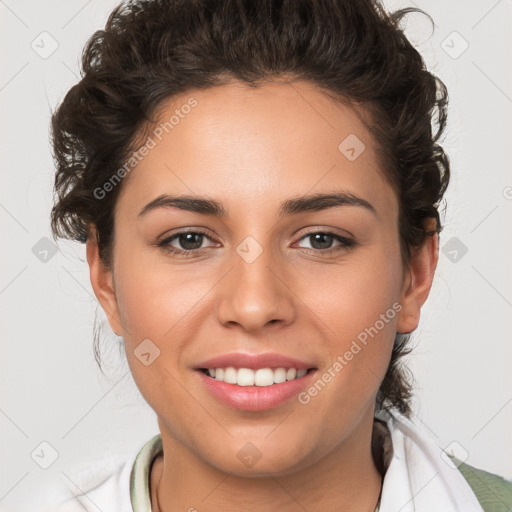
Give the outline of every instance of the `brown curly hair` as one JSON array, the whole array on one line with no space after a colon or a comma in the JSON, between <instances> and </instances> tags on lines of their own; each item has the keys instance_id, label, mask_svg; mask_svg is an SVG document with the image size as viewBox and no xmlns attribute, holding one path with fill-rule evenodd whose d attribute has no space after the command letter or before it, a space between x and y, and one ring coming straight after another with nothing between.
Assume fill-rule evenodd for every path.
<instances>
[{"instance_id":1,"label":"brown curly hair","mask_svg":"<svg viewBox=\"0 0 512 512\"><path fill-rule=\"evenodd\" d=\"M86 242L90 225L96 226L100 256L107 269L111 266L115 204L123 184L113 188L106 198L98 199L93 193L119 169L164 101L191 88L203 89L238 79L252 88L276 78L288 77L313 83L330 96L368 112L367 125L377 142L382 171L396 192L399 203L399 235L404 268L409 265L412 251L441 229L438 207L448 185L450 173L449 159L438 141L446 126L448 93L440 79L427 71L424 61L400 28L400 20L410 12L426 13L418 9L408 8L389 13L375 0L134 0L122 3L111 13L104 29L93 34L83 51L81 81L71 88L52 116L52 142L56 171L51 226L54 239L61 237ZM409 335L397 333L388 370L379 389L376 409L395 407L409 416L412 385L399 358L408 352ZM426 219L435 219L436 230L427 231ZM95 337L95 357L101 366Z\"/></svg>"}]
</instances>

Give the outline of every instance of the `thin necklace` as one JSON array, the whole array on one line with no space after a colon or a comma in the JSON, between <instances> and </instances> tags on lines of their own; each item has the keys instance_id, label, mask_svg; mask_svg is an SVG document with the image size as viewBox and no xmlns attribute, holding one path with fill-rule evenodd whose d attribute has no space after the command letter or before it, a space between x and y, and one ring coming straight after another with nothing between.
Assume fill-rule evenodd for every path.
<instances>
[{"instance_id":1,"label":"thin necklace","mask_svg":"<svg viewBox=\"0 0 512 512\"><path fill-rule=\"evenodd\" d=\"M155 492L156 510L153 510L153 508L151 505L151 510L148 512L163 512L160 506L159 500L158 497L158 490L160 487L160 482L162 477L162 473L158 482L156 491ZM380 507L382 492L383 484L383 480L381 477L381 481L379 493L376 505L374 512L378 512L380 511Z\"/></svg>"},{"instance_id":2,"label":"thin necklace","mask_svg":"<svg viewBox=\"0 0 512 512\"><path fill-rule=\"evenodd\" d=\"M155 492L155 499L157 508L156 511L153 511L153 507L151 505L151 511L149 512L162 512L162 509L161 509L158 497L158 490L160 489L160 485L163 473L163 469L162 471L159 478Z\"/></svg>"},{"instance_id":3,"label":"thin necklace","mask_svg":"<svg viewBox=\"0 0 512 512\"><path fill-rule=\"evenodd\" d=\"M381 481L379 493L376 505L374 512L379 512L380 508L381 499L382 493L383 484L383 480L381 477Z\"/></svg>"},{"instance_id":4,"label":"thin necklace","mask_svg":"<svg viewBox=\"0 0 512 512\"><path fill-rule=\"evenodd\" d=\"M163 453L163 449L161 435L157 434L151 440L146 443L137 456L130 475L130 499L132 506L133 512L157 512L152 510L151 498L149 487L152 462L157 456ZM379 512L383 488L383 483L384 475L382 475L379 495L376 507L374 512ZM158 501L158 484L155 494L155 503L158 508L158 512L163 512Z\"/></svg>"}]
</instances>

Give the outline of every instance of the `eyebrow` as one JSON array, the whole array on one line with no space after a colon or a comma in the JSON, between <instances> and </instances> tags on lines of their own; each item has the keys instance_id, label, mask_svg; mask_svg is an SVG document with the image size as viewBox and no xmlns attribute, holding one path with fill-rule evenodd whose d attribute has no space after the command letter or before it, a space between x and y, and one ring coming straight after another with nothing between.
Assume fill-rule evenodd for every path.
<instances>
[{"instance_id":1,"label":"eyebrow","mask_svg":"<svg viewBox=\"0 0 512 512\"><path fill-rule=\"evenodd\" d=\"M320 211L336 207L342 207L351 206L363 208L371 212L378 218L377 210L369 202L364 199L347 192L335 192L331 193L320 193L304 196L300 196L286 200L281 205L279 211L279 217L309 212ZM161 208L176 208L204 215L210 215L222 218L227 217L227 212L222 203L213 199L202 197L186 195L174 196L167 194L162 194L144 206L137 217L143 217L152 211Z\"/></svg>"}]
</instances>

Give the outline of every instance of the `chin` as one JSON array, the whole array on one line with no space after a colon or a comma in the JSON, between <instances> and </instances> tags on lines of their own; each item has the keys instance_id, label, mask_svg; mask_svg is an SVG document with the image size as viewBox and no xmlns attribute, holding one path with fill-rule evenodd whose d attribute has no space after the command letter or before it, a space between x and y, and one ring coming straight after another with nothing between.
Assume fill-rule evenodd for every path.
<instances>
[{"instance_id":1,"label":"chin","mask_svg":"<svg viewBox=\"0 0 512 512\"><path fill-rule=\"evenodd\" d=\"M210 451L206 462L221 471L243 478L259 478L271 475L276 477L285 476L309 465L305 459L305 450L304 443L289 440L287 447L281 442L269 443L268 441L259 443L258 441L236 442L228 446L224 445L221 451Z\"/></svg>"}]
</instances>

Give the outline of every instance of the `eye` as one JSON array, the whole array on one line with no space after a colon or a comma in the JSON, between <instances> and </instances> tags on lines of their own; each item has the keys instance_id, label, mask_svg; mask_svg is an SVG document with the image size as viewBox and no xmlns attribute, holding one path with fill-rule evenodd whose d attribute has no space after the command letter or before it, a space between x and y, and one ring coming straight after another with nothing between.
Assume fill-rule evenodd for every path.
<instances>
[{"instance_id":1,"label":"eye","mask_svg":"<svg viewBox=\"0 0 512 512\"><path fill-rule=\"evenodd\" d=\"M202 246L205 240L212 240L210 236L205 232L200 230L194 231L183 231L176 233L171 236L166 238L157 244L160 247L168 254L178 255L188 257L193 257L209 247ZM306 234L299 240L305 240L310 239L310 247L303 247L308 252L319 254L350 249L357 245L355 241L349 238L327 231L317 231ZM339 244L333 246L334 241Z\"/></svg>"},{"instance_id":2,"label":"eye","mask_svg":"<svg viewBox=\"0 0 512 512\"><path fill-rule=\"evenodd\" d=\"M183 231L175 234L165 239L158 243L158 246L164 249L168 253L187 256L192 256L206 248L202 246L205 239L212 240L204 231L197 230L195 231ZM173 246L172 244L178 245L179 247Z\"/></svg>"},{"instance_id":3,"label":"eye","mask_svg":"<svg viewBox=\"0 0 512 512\"><path fill-rule=\"evenodd\" d=\"M355 241L349 238L327 231L314 231L316 232L309 233L299 239L302 240L310 239L311 248L305 248L315 253L330 252L341 250L346 250L352 248L356 245ZM338 242L337 246L332 247L332 242Z\"/></svg>"}]
</instances>

